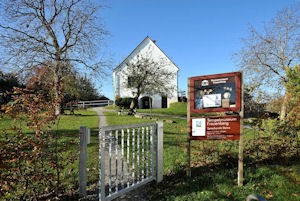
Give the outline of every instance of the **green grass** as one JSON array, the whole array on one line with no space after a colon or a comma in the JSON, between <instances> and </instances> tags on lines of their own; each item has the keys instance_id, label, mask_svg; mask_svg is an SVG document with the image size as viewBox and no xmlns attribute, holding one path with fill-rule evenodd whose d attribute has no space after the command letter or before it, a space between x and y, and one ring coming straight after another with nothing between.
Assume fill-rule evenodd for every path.
<instances>
[{"instance_id":1,"label":"green grass","mask_svg":"<svg viewBox=\"0 0 300 201\"><path fill-rule=\"evenodd\" d=\"M244 171L246 175L244 185L243 187L238 187L236 183L236 168L217 167L219 166L209 167L195 168L192 174L192 178L188 178L183 174L184 173L165 177L163 182L158 185L151 185L150 189L152 189L154 193L150 195L150 200L176 200L180 201L187 200L201 200L209 201L214 200L243 201L250 194L254 193L262 195L268 200L273 200L280 201L284 200L291 201L296 201L300 199L299 182L292 178L286 176L285 171L288 171L293 174L299 174L299 165L294 165L292 166L276 166L246 167Z\"/></svg>"},{"instance_id":2,"label":"green grass","mask_svg":"<svg viewBox=\"0 0 300 201\"><path fill-rule=\"evenodd\" d=\"M151 122L151 120L147 119L138 118L132 117L134 116L126 115L118 116L116 112L105 112L106 120L108 125L118 125L133 124L140 123Z\"/></svg>"},{"instance_id":3,"label":"green grass","mask_svg":"<svg viewBox=\"0 0 300 201\"><path fill-rule=\"evenodd\" d=\"M186 120L178 119L172 119L177 123L170 123L164 122L164 151L163 155L164 161L164 179L162 183L158 184L152 184L147 187L147 195L149 200L176 200L180 201L189 200L205 200L209 201L214 200L244 200L249 194L254 193L261 194L269 200L300 200L300 178L300 165L299 161L290 161L288 165L283 165L253 164L253 159L244 161L244 187L238 187L237 182L237 165L238 141L192 141L192 178L188 178L185 173L187 153L186 152L187 141L186 128L187 125ZM109 125L149 122L149 119L140 119L129 116L117 116L117 114L109 112L107 115ZM253 140L256 133L253 129L244 128L244 143ZM243 157L247 158L246 153Z\"/></svg>"},{"instance_id":4,"label":"green grass","mask_svg":"<svg viewBox=\"0 0 300 201\"><path fill-rule=\"evenodd\" d=\"M64 181L63 185L66 187L78 186L78 174L79 163L78 159L79 143L79 130L81 126L85 126L90 128L90 132L91 136L90 140L91 142L87 147L87 151L88 157L87 166L89 181L96 182L98 178L98 159L98 150L98 117L96 112L88 110L78 110L80 111L75 111L75 115L62 115L59 119L58 126L53 128L61 137L59 142L69 146L69 148L62 156L63 158L67 158L71 155L76 155L77 159L74 163L70 164L70 163L67 164L63 173Z\"/></svg>"},{"instance_id":5,"label":"green grass","mask_svg":"<svg viewBox=\"0 0 300 201\"><path fill-rule=\"evenodd\" d=\"M179 102L175 102L177 103L171 103L169 108L152 109L152 114L153 113L160 114L173 115L186 116L187 112L187 103ZM150 113L151 111L150 109L138 109L137 112L146 113Z\"/></svg>"},{"instance_id":6,"label":"green grass","mask_svg":"<svg viewBox=\"0 0 300 201\"><path fill-rule=\"evenodd\" d=\"M4 115L0 115L0 132L1 132L5 133L9 135L15 133L14 128L22 128L24 132L29 133L33 133L33 131L27 128L25 122L21 120L19 120L13 119ZM0 139L5 136L1 135L0 134Z\"/></svg>"},{"instance_id":7,"label":"green grass","mask_svg":"<svg viewBox=\"0 0 300 201\"><path fill-rule=\"evenodd\" d=\"M137 112L142 113L149 113L160 114L171 115L186 116L187 112L187 103L181 102L177 102L175 103L171 103L169 108L150 109L137 109ZM114 110L118 111L120 109L118 106L112 105L111 106L107 106L104 108L110 110Z\"/></svg>"},{"instance_id":8,"label":"green grass","mask_svg":"<svg viewBox=\"0 0 300 201\"><path fill-rule=\"evenodd\" d=\"M108 105L110 106L105 106L105 109L110 110L119 110L119 107L115 105Z\"/></svg>"},{"instance_id":9,"label":"green grass","mask_svg":"<svg viewBox=\"0 0 300 201\"><path fill-rule=\"evenodd\" d=\"M173 172L175 172L178 168L182 166L185 161L185 151L181 145L181 143L186 143L186 138L185 129L186 121L181 119L182 120L176 120L177 124L165 123L164 124L164 173L167 174ZM114 112L107 112L105 113L108 125L120 125L152 122L156 120L136 118L132 116L125 115L123 116L119 116ZM162 120L167 119L171 118L163 118L165 119L159 118Z\"/></svg>"},{"instance_id":10,"label":"green grass","mask_svg":"<svg viewBox=\"0 0 300 201\"><path fill-rule=\"evenodd\" d=\"M147 196L149 200L176 200L180 201L187 200L234 200L239 201L245 200L246 196L252 193L257 193L262 195L272 201L281 200L300 201L300 164L299 159L285 162L268 164L269 163L256 163L252 161L256 158L249 160L246 152L244 155L245 159L244 168L244 187L237 187L237 149L238 141L192 141L192 178L187 177L185 173L187 153L186 155L187 139L186 129L187 125L186 120L180 119L172 119L177 123L170 123L164 122L164 179L162 183L158 184L152 183L146 186ZM80 126L87 126L91 128L91 142L88 146L88 176L89 184L96 184L98 177L98 121L96 113L92 111L76 111L76 115L65 115L60 118L58 127L53 128L60 137L60 143L68 146L68 150L62 154L62 158L74 154L78 157L79 129ZM78 159L71 164L65 164L65 169L63 173L63 185L66 189L74 187L78 187ZM141 119L126 115L122 116L118 116L116 112L106 112L107 122L110 125L133 124L154 121L149 119ZM252 129L244 129L244 143L246 146L248 142L253 139L256 132ZM13 124L13 120L6 118L0 120L0 128ZM167 112L164 114L176 114ZM95 187L95 185L89 187Z\"/></svg>"},{"instance_id":11,"label":"green grass","mask_svg":"<svg viewBox=\"0 0 300 201\"><path fill-rule=\"evenodd\" d=\"M61 185L63 189L67 190L75 188L78 188L79 162L79 130L80 126L88 126L91 130L91 142L88 146L87 150L88 154L88 160L87 164L89 181L96 183L98 178L98 122L98 118L96 112L92 111L84 110L75 111L75 115L63 115L58 118L57 123L52 129L50 133L56 139L57 137L58 143L59 155L60 163L63 167L61 174ZM11 119L7 117L3 116L0 122L0 130L6 130L7 135L14 135L14 131L9 128L15 126L25 128L23 131L26 135L32 135L33 131L26 128L24 122ZM2 139L6 136L1 135ZM75 160L70 160L72 158Z\"/></svg>"}]
</instances>

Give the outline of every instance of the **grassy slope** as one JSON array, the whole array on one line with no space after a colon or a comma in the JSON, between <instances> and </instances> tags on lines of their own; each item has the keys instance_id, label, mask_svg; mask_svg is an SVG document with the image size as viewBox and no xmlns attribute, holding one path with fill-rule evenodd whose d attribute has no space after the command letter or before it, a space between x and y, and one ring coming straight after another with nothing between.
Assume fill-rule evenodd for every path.
<instances>
[{"instance_id":1,"label":"grassy slope","mask_svg":"<svg viewBox=\"0 0 300 201\"><path fill-rule=\"evenodd\" d=\"M71 156L69 155L73 154L78 154L79 148L79 127L84 126L89 127L91 131L91 143L87 147L88 160L87 163L88 176L88 180L92 182L96 182L98 178L98 147L98 118L96 112L90 111L81 110L79 111L75 111L75 115L65 115L60 117L58 127L54 128L54 130L57 130L60 135L64 136L60 141L70 145L71 143L70 149L65 153L63 157ZM67 167L63 173L64 178L65 176L64 184L66 187L75 185L76 187L78 184L78 174L79 161L77 160L72 164L67 164L66 163Z\"/></svg>"},{"instance_id":2,"label":"grassy slope","mask_svg":"<svg viewBox=\"0 0 300 201\"><path fill-rule=\"evenodd\" d=\"M245 177L244 187L237 187L237 162L230 157L227 162L223 157L221 164L209 166L199 166L199 161L203 160L203 154L199 151L203 146L212 147L220 147L220 156L225 151L233 155L237 155L237 141L230 141L226 142L218 141L207 141L203 142L195 141L192 142L192 161L193 167L192 178L187 178L184 171L186 162L186 120L174 119L177 123L164 123L164 179L162 183L157 185L153 183L148 189L148 198L151 200L212 200L245 200L246 196L252 193L258 193L264 196L270 200L299 200L300 192L299 184L300 166L299 162L290 166L279 165L271 166L264 165L256 167L251 167L251 165L246 163L244 171ZM151 121L146 119L139 119L129 116L118 116L114 113L106 113L109 126L110 125L134 123ZM244 129L244 138L246 141L253 138L253 130L249 129ZM209 158L211 155L207 155Z\"/></svg>"},{"instance_id":3,"label":"grassy slope","mask_svg":"<svg viewBox=\"0 0 300 201\"><path fill-rule=\"evenodd\" d=\"M232 164L230 160L226 163L210 166L199 166L198 161L205 159L204 154L199 151L203 146L213 147L218 146L222 147L226 146L224 150L229 150L232 154L236 154L236 142L223 143L219 142L203 142L193 141L192 158L193 167L192 178L187 178L184 173L184 166L186 162L186 120L175 119L176 123L164 123L164 181L158 185L152 184L147 187L149 199L154 200L244 200L247 195L251 193L258 193L263 195L270 200L300 200L300 189L299 184L300 178L300 167L299 162L290 166L279 165L273 166L269 166L263 165L251 168L250 164L245 164L245 185L242 187L237 187L236 175L237 169L235 162ZM98 120L95 112L89 111L79 111L82 115L72 116L70 115L61 117L59 125L56 129L58 134L62 136L61 142L69 145L69 153L64 153L62 157L66 157L70 153L78 153L78 145L79 141L78 136L80 126L87 126L91 128L91 144L88 145L88 176L89 182L93 183L97 181L98 173ZM65 189L66 188L78 185L78 159L72 164L66 164L67 168L63 173ZM139 119L129 116L117 116L117 113L107 112L107 121L109 125L149 122L149 119ZM12 124L12 120L6 119L1 119L0 126L2 128ZM245 129L245 140L253 138L253 130Z\"/></svg>"},{"instance_id":4,"label":"grassy slope","mask_svg":"<svg viewBox=\"0 0 300 201\"><path fill-rule=\"evenodd\" d=\"M187 103L178 102L176 103L171 103L169 108L152 109L152 113L162 114L175 115L186 116L187 107ZM149 113L151 112L150 109L138 109L137 112L145 113Z\"/></svg>"},{"instance_id":5,"label":"grassy slope","mask_svg":"<svg viewBox=\"0 0 300 201\"><path fill-rule=\"evenodd\" d=\"M89 181L96 181L98 176L98 159L98 118L96 112L90 111L80 110L82 111L75 111L75 115L64 115L59 118L56 125L52 128L53 134L58 136L59 148L66 148L60 155L61 162L65 167L62 173L62 181L63 187L67 189L78 186L78 171L79 164L78 160L79 142L79 130L80 126L88 126L91 130L91 142L88 146L88 161L87 165L89 173ZM0 120L0 130L6 129L9 135L13 135L12 131L9 129L13 126L20 126L24 128L24 132L30 135L32 131L24 127L24 122L13 120L3 116ZM76 160L72 163L68 163L65 159L71 157L74 156ZM0 139L5 136L1 135Z\"/></svg>"}]
</instances>

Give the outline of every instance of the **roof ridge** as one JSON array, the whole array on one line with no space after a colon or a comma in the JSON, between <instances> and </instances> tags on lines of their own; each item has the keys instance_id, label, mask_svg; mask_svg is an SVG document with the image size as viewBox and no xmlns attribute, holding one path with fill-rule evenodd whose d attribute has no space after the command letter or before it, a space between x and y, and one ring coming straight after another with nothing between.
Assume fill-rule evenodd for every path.
<instances>
[{"instance_id":1,"label":"roof ridge","mask_svg":"<svg viewBox=\"0 0 300 201\"><path fill-rule=\"evenodd\" d=\"M172 63L179 69L178 67L169 57L156 43L156 40L152 40L150 37L150 36L147 35L133 50L134 51L131 51L129 55L115 68L114 69L113 71L115 71L122 66L123 63L139 48L137 47L140 47L144 42L145 41L148 39L164 54L171 62Z\"/></svg>"}]
</instances>

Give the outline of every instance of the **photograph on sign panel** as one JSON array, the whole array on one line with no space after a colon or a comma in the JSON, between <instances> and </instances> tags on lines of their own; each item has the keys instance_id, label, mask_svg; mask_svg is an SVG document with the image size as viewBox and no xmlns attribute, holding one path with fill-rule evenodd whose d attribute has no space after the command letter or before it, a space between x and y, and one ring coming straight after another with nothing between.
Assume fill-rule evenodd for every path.
<instances>
[{"instance_id":1,"label":"photograph on sign panel","mask_svg":"<svg viewBox=\"0 0 300 201\"><path fill-rule=\"evenodd\" d=\"M205 136L206 128L206 119L204 118L198 118L196 119L192 119L192 136Z\"/></svg>"},{"instance_id":2,"label":"photograph on sign panel","mask_svg":"<svg viewBox=\"0 0 300 201\"><path fill-rule=\"evenodd\" d=\"M203 95L202 102L203 100L203 106L204 108L213 107L221 107L221 94L210 94L208 95Z\"/></svg>"},{"instance_id":3,"label":"photograph on sign panel","mask_svg":"<svg viewBox=\"0 0 300 201\"><path fill-rule=\"evenodd\" d=\"M195 109L216 108L231 108L236 107L235 99L236 99L236 89L234 76L229 77L215 79L197 80L194 82L195 99L194 101Z\"/></svg>"}]
</instances>

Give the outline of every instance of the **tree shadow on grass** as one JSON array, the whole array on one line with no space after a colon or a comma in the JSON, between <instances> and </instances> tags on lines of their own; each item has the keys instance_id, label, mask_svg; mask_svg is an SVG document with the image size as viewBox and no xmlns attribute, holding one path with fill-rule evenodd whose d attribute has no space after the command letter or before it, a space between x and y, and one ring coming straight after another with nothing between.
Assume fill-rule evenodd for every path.
<instances>
[{"instance_id":1,"label":"tree shadow on grass","mask_svg":"<svg viewBox=\"0 0 300 201\"><path fill-rule=\"evenodd\" d=\"M66 113L61 116L70 116L79 117L94 116L99 116L96 114L84 114L78 113L72 114Z\"/></svg>"},{"instance_id":2,"label":"tree shadow on grass","mask_svg":"<svg viewBox=\"0 0 300 201\"><path fill-rule=\"evenodd\" d=\"M175 173L168 175L164 175L164 179L160 184L152 183L147 187L147 192L148 200L216 200L227 200L233 201L244 200L250 194L254 192L259 193L263 192L267 193L269 188L268 185L272 186L273 185L268 183L260 186L264 181L264 177L271 178L275 172L277 172L278 167L288 167L292 165L299 165L299 160L295 160L295 157L289 157L284 160L286 161L290 161L284 164L276 160L272 161L268 160L249 164L247 157L244 162L244 174L249 174L260 175L256 172L258 167L267 167L271 170L257 178L248 177L244 176L244 187L238 187L237 182L237 173L238 169L237 166L238 158L230 158L225 154L220 156L220 159L217 164L205 165L207 166L192 167L192 177L188 177L183 168ZM257 186L255 190L253 186ZM290 174L285 177L288 178Z\"/></svg>"},{"instance_id":3,"label":"tree shadow on grass","mask_svg":"<svg viewBox=\"0 0 300 201\"><path fill-rule=\"evenodd\" d=\"M260 186L264 181L265 177L271 178L274 173L272 166L267 165L269 170L270 167L271 171L260 171L260 173L256 173L257 167L262 163L260 162L248 164L249 160L245 157L245 172L253 174L255 176L245 178L244 183L244 187L238 187L237 182L237 157L228 158L227 154L218 156L221 157L217 163L195 167L192 167L192 177L187 177L184 166L180 168L175 173L164 175L163 181L161 183L157 184L153 182L137 189L134 191L127 194L128 200L137 200L137 197L141 197L145 200L203 200L211 201L212 200L225 200L236 201L245 200L246 196L254 192L266 192L273 185L266 184L266 186ZM94 188L87 193L90 195L94 195L95 200L97 200L98 188ZM299 161L290 158L292 164L299 164ZM89 182L91 185L96 183L96 181ZM72 198L78 198L75 193ZM276 165L276 160L272 162ZM264 161L268 163L270 161Z\"/></svg>"},{"instance_id":4,"label":"tree shadow on grass","mask_svg":"<svg viewBox=\"0 0 300 201\"><path fill-rule=\"evenodd\" d=\"M235 183L236 177L236 171L222 165L217 165L213 166L209 166L192 168L192 177L187 177L185 172L183 169L175 174L164 176L163 182L159 184L150 184L149 190L154 193L149 196L149 200L175 200L178 195L182 198L178 200L186 200L195 199L195 197L202 196L204 200L211 200L215 198L217 200L239 200L232 197L230 193L225 191L223 192L216 188L217 185L224 186L233 186L237 184Z\"/></svg>"}]
</instances>

